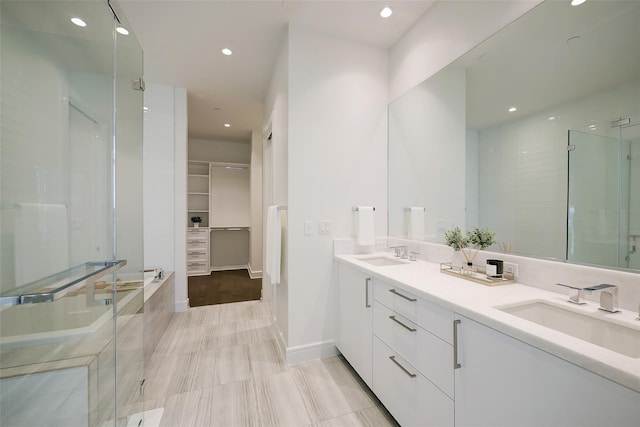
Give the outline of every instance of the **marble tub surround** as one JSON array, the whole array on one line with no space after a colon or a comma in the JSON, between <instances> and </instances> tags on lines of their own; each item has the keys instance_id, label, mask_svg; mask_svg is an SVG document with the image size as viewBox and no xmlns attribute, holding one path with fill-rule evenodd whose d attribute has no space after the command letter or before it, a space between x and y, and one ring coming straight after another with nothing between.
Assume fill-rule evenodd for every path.
<instances>
[{"instance_id":1,"label":"marble tub surround","mask_svg":"<svg viewBox=\"0 0 640 427\"><path fill-rule=\"evenodd\" d=\"M396 426L395 422L345 361L340 357L333 357L287 366L277 347L272 319L267 307L258 301L245 302L192 308L185 312L176 313L146 367L145 410L164 407L161 426L292 426Z\"/></svg>"},{"instance_id":2,"label":"marble tub surround","mask_svg":"<svg viewBox=\"0 0 640 427\"><path fill-rule=\"evenodd\" d=\"M526 257L487 250L481 250L474 259L474 265L484 265L487 259L500 259L518 265L518 283L562 294L568 296L570 291L555 284L562 283L578 287L586 287L604 283L616 285L619 291L619 307L637 312L640 301L640 273L634 272L567 263L567 262ZM410 251L418 253L418 259L434 263L451 262L453 250L447 245L390 237L387 240L387 246L382 251L391 246L406 245ZM600 295L596 293L584 294L586 300L598 303ZM345 242L340 242L340 246L347 246ZM347 254L347 252L335 253L338 254Z\"/></svg>"},{"instance_id":3,"label":"marble tub surround","mask_svg":"<svg viewBox=\"0 0 640 427\"><path fill-rule=\"evenodd\" d=\"M165 272L163 279L155 279L144 287L144 361L148 360L158 344L174 314L175 308L174 302L175 296L175 276L174 272Z\"/></svg>"},{"instance_id":4,"label":"marble tub surround","mask_svg":"<svg viewBox=\"0 0 640 427\"><path fill-rule=\"evenodd\" d=\"M438 263L420 260L400 265L375 267L358 259L359 255L336 255L335 260L346 263L370 275L442 307L478 322L634 390L640 392L640 359L627 356L539 325L501 311L497 307L537 300L548 301L559 304L566 304L567 295L519 283L490 287L440 273ZM616 314L605 313L598 310L598 303L590 302L580 308L585 311L640 330L640 322L636 321L637 312L626 310ZM379 254L389 256L388 251Z\"/></svg>"}]
</instances>

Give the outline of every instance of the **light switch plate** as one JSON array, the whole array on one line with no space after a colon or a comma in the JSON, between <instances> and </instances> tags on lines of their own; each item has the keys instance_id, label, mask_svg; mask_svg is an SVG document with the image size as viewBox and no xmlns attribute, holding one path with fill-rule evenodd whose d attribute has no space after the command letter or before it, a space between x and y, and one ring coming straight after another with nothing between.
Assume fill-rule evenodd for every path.
<instances>
[{"instance_id":1,"label":"light switch plate","mask_svg":"<svg viewBox=\"0 0 640 427\"><path fill-rule=\"evenodd\" d=\"M330 221L324 220L323 221L319 221L319 234L323 234L328 235L326 234L331 234L331 225Z\"/></svg>"},{"instance_id":2,"label":"light switch plate","mask_svg":"<svg viewBox=\"0 0 640 427\"><path fill-rule=\"evenodd\" d=\"M312 235L312 221L308 220L307 220L305 221L304 222L304 234L307 235Z\"/></svg>"}]
</instances>

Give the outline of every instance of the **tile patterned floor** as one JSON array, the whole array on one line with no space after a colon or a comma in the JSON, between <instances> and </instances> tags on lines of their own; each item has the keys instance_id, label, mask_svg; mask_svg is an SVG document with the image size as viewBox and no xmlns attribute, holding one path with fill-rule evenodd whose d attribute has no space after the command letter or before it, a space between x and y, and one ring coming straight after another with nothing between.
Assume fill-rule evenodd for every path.
<instances>
[{"instance_id":1,"label":"tile patterned floor","mask_svg":"<svg viewBox=\"0 0 640 427\"><path fill-rule=\"evenodd\" d=\"M176 313L146 367L145 410L164 407L161 426L190 427L300 426L345 427L372 426L370 427L398 426L375 397L341 357L334 357L287 366L279 354L270 315L266 307L258 301L245 302L192 308L187 312Z\"/></svg>"}]
</instances>

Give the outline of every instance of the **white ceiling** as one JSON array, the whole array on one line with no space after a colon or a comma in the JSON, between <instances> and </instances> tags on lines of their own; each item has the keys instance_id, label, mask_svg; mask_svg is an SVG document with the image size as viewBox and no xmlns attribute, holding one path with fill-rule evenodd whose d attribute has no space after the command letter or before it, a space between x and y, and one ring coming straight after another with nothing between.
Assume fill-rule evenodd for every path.
<instances>
[{"instance_id":1,"label":"white ceiling","mask_svg":"<svg viewBox=\"0 0 640 427\"><path fill-rule=\"evenodd\" d=\"M188 96L189 138L249 141L252 130L261 130L263 118L262 105L281 43L289 23L302 26L311 30L383 48L390 48L436 1L397 0L393 1L362 0L356 1L301 0L293 1L278 0L232 1L207 0L118 0L144 51L144 72L146 81L186 88ZM393 6L394 14L388 19L381 19L378 12L386 5ZM233 56L223 56L220 51L225 47L233 49ZM231 123L231 128L225 128L223 123Z\"/></svg>"}]
</instances>

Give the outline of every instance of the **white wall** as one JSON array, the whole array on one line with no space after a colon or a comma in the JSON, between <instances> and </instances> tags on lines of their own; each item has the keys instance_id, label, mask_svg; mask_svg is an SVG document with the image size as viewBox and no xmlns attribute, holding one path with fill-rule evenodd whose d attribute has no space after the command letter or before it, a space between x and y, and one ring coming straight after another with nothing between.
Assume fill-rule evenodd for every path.
<instances>
[{"instance_id":1,"label":"white wall","mask_svg":"<svg viewBox=\"0 0 640 427\"><path fill-rule=\"evenodd\" d=\"M168 271L175 271L175 213L174 204L175 167L174 144L175 140L174 117L174 87L148 83L144 95L144 102L148 110L144 112L143 131L143 189L144 211L144 264L145 268L161 267Z\"/></svg>"},{"instance_id":2,"label":"white wall","mask_svg":"<svg viewBox=\"0 0 640 427\"><path fill-rule=\"evenodd\" d=\"M263 154L262 143L262 131L252 131L251 152L251 158L250 162L251 166L250 181L250 224L251 228L250 239L249 273L252 278L257 278L262 276L262 244L263 240L262 235L263 232L262 227L262 170Z\"/></svg>"},{"instance_id":3,"label":"white wall","mask_svg":"<svg viewBox=\"0 0 640 427\"><path fill-rule=\"evenodd\" d=\"M390 49L389 84L389 99L394 100L453 61L491 35L539 3L538 0L509 0L505 1L439 1Z\"/></svg>"},{"instance_id":4,"label":"white wall","mask_svg":"<svg viewBox=\"0 0 640 427\"><path fill-rule=\"evenodd\" d=\"M186 221L186 205L187 129L186 89L151 83L147 83L143 101L148 110L144 113L143 130L143 167L144 267L156 267L175 272L175 311L185 311L188 307L186 265L186 230L183 225Z\"/></svg>"},{"instance_id":5,"label":"white wall","mask_svg":"<svg viewBox=\"0 0 640 427\"><path fill-rule=\"evenodd\" d=\"M188 156L189 160L196 160L212 162L243 163L250 164L251 156L251 142L239 142L216 140L209 140L189 138L188 145Z\"/></svg>"},{"instance_id":6,"label":"white wall","mask_svg":"<svg viewBox=\"0 0 640 427\"><path fill-rule=\"evenodd\" d=\"M389 108L388 174L389 235L396 236L406 235L405 216L404 208L414 206L425 207L425 239L429 241L443 241L445 229L455 226L465 229L465 94L466 86L464 69L449 67L423 82L417 87L392 103Z\"/></svg>"},{"instance_id":7,"label":"white wall","mask_svg":"<svg viewBox=\"0 0 640 427\"><path fill-rule=\"evenodd\" d=\"M323 355L335 350L336 322L335 280L333 268L333 237L318 234L318 221L330 221L333 235L348 236L352 234L352 207L360 205L376 206L375 230L377 235L386 235L386 147L387 125L387 51L362 44L322 35L291 26L289 32L289 147L288 154L289 196L288 263L289 285L289 334L287 361L293 362ZM304 235L304 221L312 221L312 235Z\"/></svg>"},{"instance_id":8,"label":"white wall","mask_svg":"<svg viewBox=\"0 0 640 427\"><path fill-rule=\"evenodd\" d=\"M263 224L267 224L266 207L273 205L287 205L288 159L288 144L289 122L288 110L289 84L289 39L288 32L283 41L265 99L264 105L265 119L265 127L270 126L272 135L271 140L265 141L263 147L263 161L264 165L263 176ZM288 229L288 212L284 211L281 218L283 231L282 236L282 258L280 283L274 286L270 284L270 276L263 272L263 296L267 302L271 304L271 310L280 335L279 346L283 352L286 348L288 341L288 289L289 285L288 266L288 243L286 238ZM266 250L262 257L264 264ZM265 240L263 231L263 242Z\"/></svg>"}]
</instances>

